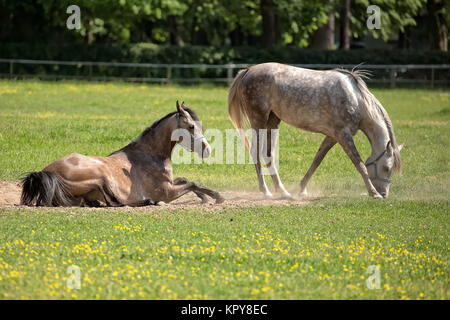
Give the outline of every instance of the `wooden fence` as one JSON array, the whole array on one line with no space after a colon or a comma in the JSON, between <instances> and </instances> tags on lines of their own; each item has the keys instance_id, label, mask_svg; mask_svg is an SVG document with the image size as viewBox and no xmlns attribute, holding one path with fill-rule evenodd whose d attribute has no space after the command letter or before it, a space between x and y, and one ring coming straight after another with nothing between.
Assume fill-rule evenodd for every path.
<instances>
[{"instance_id":1,"label":"wooden fence","mask_svg":"<svg viewBox=\"0 0 450 320\"><path fill-rule=\"evenodd\" d=\"M115 80L168 83L175 82L224 82L230 84L238 70L251 66L251 64L226 64L222 65L212 64L165 64L143 63L103 62L81 61L63 61L41 60L11 59L0 59L0 66L3 65L2 72L0 72L0 77L13 78L26 78L75 79L100 80ZM441 65L424 64L422 65L383 65L363 64L359 68L374 72L375 76L370 78L368 82L386 83L393 88L398 84L402 83L419 84L429 84L432 88L436 85L446 85L450 84L450 65L445 64ZM147 70L157 69L165 76L105 76L94 72L94 68L101 68L99 67L148 69ZM82 75L67 74L48 74L44 72L34 72L30 73L16 72L16 66L20 65L51 66L56 70L60 66L74 66L74 71L83 68L87 68L87 72ZM186 69L196 70L201 73L207 70L213 69L220 70L221 77L181 76L173 76L174 70L179 70ZM295 66L314 69L330 69L337 68L352 69L356 65L344 64L291 64ZM413 71L417 73L411 77L406 76ZM435 74L439 72L439 77ZM6 63L9 67L5 68Z\"/></svg>"}]
</instances>

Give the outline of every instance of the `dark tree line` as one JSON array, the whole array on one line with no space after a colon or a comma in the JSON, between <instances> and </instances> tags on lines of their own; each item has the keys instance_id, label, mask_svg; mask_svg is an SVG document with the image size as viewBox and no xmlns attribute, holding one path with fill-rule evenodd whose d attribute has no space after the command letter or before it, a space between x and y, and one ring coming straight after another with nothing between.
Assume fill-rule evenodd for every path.
<instances>
[{"instance_id":1,"label":"dark tree line","mask_svg":"<svg viewBox=\"0 0 450 320\"><path fill-rule=\"evenodd\" d=\"M72 43L76 42L95 43L119 42L124 43L146 42L183 46L187 44L220 46L225 45L239 46L244 45L267 47L280 46L314 47L324 49L333 49L337 46L342 49L350 49L351 40L370 34L377 38L387 40L394 35L398 35L399 48L408 48L410 44L410 32L417 27L418 17L426 17L430 49L447 51L448 43L448 27L450 19L450 1L440 0L253 0L77 0L76 4L81 8L81 29L73 31L66 28L67 7L75 2L68 0L24 0L18 1L0 0L0 42L37 42ZM369 5L378 5L381 10L382 28L370 30L366 25L368 15L366 10Z\"/></svg>"}]
</instances>

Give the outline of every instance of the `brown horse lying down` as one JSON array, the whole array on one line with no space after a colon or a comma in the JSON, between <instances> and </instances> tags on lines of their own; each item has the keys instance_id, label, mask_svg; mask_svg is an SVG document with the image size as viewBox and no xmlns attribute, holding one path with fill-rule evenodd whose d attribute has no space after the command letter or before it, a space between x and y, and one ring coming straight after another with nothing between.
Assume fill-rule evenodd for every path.
<instances>
[{"instance_id":1,"label":"brown horse lying down","mask_svg":"<svg viewBox=\"0 0 450 320\"><path fill-rule=\"evenodd\" d=\"M168 203L191 191L201 198L203 202L207 202L207 195L215 199L217 204L223 202L224 198L217 192L207 188L195 182L190 182L183 178L173 179L171 157L172 150L177 142L188 151L194 151L204 158L208 157L211 153L211 149L207 141L202 134L202 129L197 116L193 111L177 102L177 110L156 121L128 145L106 157L88 156L77 154L70 154L50 164L40 172L33 172L29 174L22 180L23 188L20 202L25 205L48 206L100 206L102 202L108 206L142 206L155 204L160 201Z\"/></svg>"}]
</instances>

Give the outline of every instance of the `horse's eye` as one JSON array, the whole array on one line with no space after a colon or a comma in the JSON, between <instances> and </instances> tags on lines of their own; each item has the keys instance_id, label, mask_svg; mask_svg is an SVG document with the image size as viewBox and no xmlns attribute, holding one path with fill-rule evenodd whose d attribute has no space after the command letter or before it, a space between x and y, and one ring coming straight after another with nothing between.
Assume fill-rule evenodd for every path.
<instances>
[{"instance_id":1,"label":"horse's eye","mask_svg":"<svg viewBox=\"0 0 450 320\"><path fill-rule=\"evenodd\" d=\"M191 130L195 129L194 128L194 125L190 125L189 128Z\"/></svg>"},{"instance_id":2,"label":"horse's eye","mask_svg":"<svg viewBox=\"0 0 450 320\"><path fill-rule=\"evenodd\" d=\"M383 169L385 172L389 172L389 167L387 166L383 166Z\"/></svg>"}]
</instances>

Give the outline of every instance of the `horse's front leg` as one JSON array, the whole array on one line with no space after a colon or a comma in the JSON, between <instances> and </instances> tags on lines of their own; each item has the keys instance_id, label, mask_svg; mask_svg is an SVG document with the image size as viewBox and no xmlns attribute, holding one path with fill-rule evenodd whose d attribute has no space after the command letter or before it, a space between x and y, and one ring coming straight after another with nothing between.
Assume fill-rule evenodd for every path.
<instances>
[{"instance_id":1,"label":"horse's front leg","mask_svg":"<svg viewBox=\"0 0 450 320\"><path fill-rule=\"evenodd\" d=\"M307 192L306 187L311 177L319 166L326 155L331 148L335 145L337 141L334 139L328 136L326 136L318 150L310 167L305 175L301 181L301 188L300 195L302 196L306 196Z\"/></svg>"},{"instance_id":2,"label":"horse's front leg","mask_svg":"<svg viewBox=\"0 0 450 320\"><path fill-rule=\"evenodd\" d=\"M178 177L180 178L176 178L173 182L173 184L178 185L182 185L188 183L188 181L187 179L183 177ZM208 199L206 195L205 194L195 190L196 191L193 191L202 201L203 204L208 202Z\"/></svg>"},{"instance_id":3,"label":"horse's front leg","mask_svg":"<svg viewBox=\"0 0 450 320\"><path fill-rule=\"evenodd\" d=\"M349 129L345 128L339 133L338 137L338 141L341 145L354 164L357 169L360 173L366 185L369 195L375 198L382 198L382 197L375 188L372 183L370 179L368 174L367 169L358 152L354 143L353 137Z\"/></svg>"},{"instance_id":4,"label":"horse's front leg","mask_svg":"<svg viewBox=\"0 0 450 320\"><path fill-rule=\"evenodd\" d=\"M215 203L221 203L225 201L225 199L221 196L219 192L215 191L204 186L196 182L187 182L192 184L192 191L197 194L200 193L205 194L209 196L214 199L215 199Z\"/></svg>"},{"instance_id":5,"label":"horse's front leg","mask_svg":"<svg viewBox=\"0 0 450 320\"><path fill-rule=\"evenodd\" d=\"M225 200L219 193L215 191L205 187L195 182L190 182L186 180L186 183L182 184L168 184L164 187L163 187L165 195L163 201L168 203L182 196L187 193L192 191L192 192L205 194L215 199L217 203L221 203Z\"/></svg>"}]
</instances>

